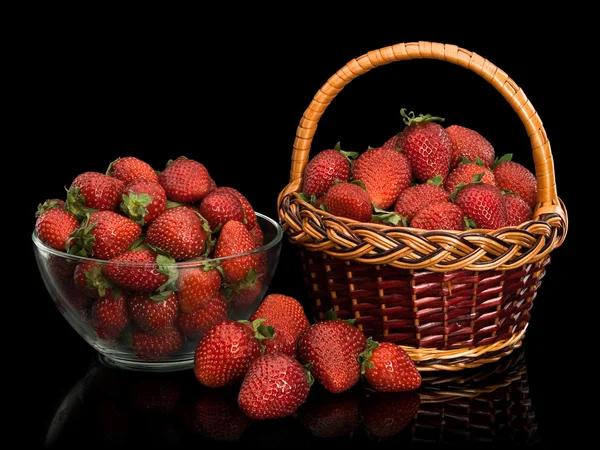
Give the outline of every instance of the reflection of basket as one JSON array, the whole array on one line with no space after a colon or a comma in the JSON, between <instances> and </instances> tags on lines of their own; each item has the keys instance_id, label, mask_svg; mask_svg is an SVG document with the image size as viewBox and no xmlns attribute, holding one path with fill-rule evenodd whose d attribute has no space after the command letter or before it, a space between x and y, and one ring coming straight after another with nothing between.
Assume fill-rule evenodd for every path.
<instances>
[{"instance_id":1,"label":"reflection of basket","mask_svg":"<svg viewBox=\"0 0 600 450\"><path fill-rule=\"evenodd\" d=\"M354 318L362 331L378 340L396 342L404 347L421 370L456 370L475 367L498 359L520 345L529 321L529 312L549 260L550 252L561 244L566 236L568 220L564 206L557 196L550 146L540 119L521 89L502 71L480 56L452 45L421 42L391 46L371 52L351 61L330 78L317 93L302 118L294 142L290 183L281 191L278 199L279 217L291 241L301 247L304 272L316 314L322 319L324 311L333 308L341 318ZM538 201L532 221L498 230L473 230L461 232L431 231L369 223L363 223L335 216L314 207L301 198L303 171L309 159L310 146L320 118L333 99L350 81L374 68L388 63L415 58L439 59L465 67L480 75L503 95L520 117L530 137L538 184Z\"/></svg>"}]
</instances>

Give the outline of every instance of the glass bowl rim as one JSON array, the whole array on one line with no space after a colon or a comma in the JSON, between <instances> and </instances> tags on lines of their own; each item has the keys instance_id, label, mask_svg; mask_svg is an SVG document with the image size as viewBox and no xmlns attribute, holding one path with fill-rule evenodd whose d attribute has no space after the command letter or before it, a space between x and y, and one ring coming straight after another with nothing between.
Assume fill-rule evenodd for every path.
<instances>
[{"instance_id":1,"label":"glass bowl rim","mask_svg":"<svg viewBox=\"0 0 600 450\"><path fill-rule=\"evenodd\" d=\"M276 235L268 242L250 251L229 256L217 258L211 258L193 259L185 261L179 261L172 263L161 264L161 266L186 267L195 267L203 266L210 263L266 252L280 243L283 237L283 231L282 227L278 222L267 216L255 211L256 216L271 224L276 229ZM53 248L41 241L34 230L32 234L32 239L36 247L61 258L76 260L82 262L91 262L99 264L123 265L129 267L140 267L155 266L157 262L139 262L115 261L105 260L77 255L73 255Z\"/></svg>"}]
</instances>

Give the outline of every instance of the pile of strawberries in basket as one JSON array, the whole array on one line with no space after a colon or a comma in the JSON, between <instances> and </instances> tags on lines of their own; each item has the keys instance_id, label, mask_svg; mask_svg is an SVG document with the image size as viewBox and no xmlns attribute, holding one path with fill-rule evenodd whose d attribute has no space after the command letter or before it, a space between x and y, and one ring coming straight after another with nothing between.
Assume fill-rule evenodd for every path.
<instances>
[{"instance_id":1,"label":"pile of strawberries in basket","mask_svg":"<svg viewBox=\"0 0 600 450\"><path fill-rule=\"evenodd\" d=\"M292 415L306 400L315 379L330 393L337 394L348 391L363 379L373 390L386 393L412 391L420 387L421 377L414 363L404 349L396 344L385 342L380 343L368 338L350 322L339 319L332 310L327 313L324 320L310 324L301 305L295 298L279 294L269 294L248 321L225 320L212 326L200 340L195 353L194 373L200 384L213 388L239 385L238 402L239 408L249 417L255 419L272 419Z\"/></svg>"},{"instance_id":2,"label":"pile of strawberries in basket","mask_svg":"<svg viewBox=\"0 0 600 450\"><path fill-rule=\"evenodd\" d=\"M302 196L306 201L334 215L364 222L374 222L430 230L496 229L508 226L517 226L531 219L537 200L537 181L535 175L524 166L511 160L511 153L498 158L491 143L475 130L457 125L445 127L437 123L445 119L428 115L416 115L401 109L405 128L382 145L359 153L342 151L339 146L319 152L308 163L304 172Z\"/></svg>"},{"instance_id":3,"label":"pile of strawberries in basket","mask_svg":"<svg viewBox=\"0 0 600 450\"><path fill-rule=\"evenodd\" d=\"M83 319L89 322L100 339L119 343L143 357L165 356L180 351L188 337L192 342L215 323L228 317L228 308L250 306L256 301L263 287L267 261L266 252L256 252L214 263L214 259L247 253L263 245L264 236L254 209L242 193L232 187L217 187L205 166L197 161L183 157L170 161L159 174L147 163L135 157L123 157L111 163L106 173L86 172L77 176L67 190L66 199L50 199L39 206L35 227L37 237L48 246L65 253L91 258L70 260L65 256L50 255L48 266L70 304Z\"/></svg>"}]
</instances>

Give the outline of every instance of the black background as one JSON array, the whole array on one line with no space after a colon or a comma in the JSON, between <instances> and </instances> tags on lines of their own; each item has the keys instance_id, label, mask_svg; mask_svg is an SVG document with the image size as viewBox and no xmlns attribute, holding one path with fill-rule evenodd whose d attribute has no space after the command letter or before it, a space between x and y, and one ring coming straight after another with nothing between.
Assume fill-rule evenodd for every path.
<instances>
[{"instance_id":1,"label":"black background","mask_svg":"<svg viewBox=\"0 0 600 450\"><path fill-rule=\"evenodd\" d=\"M293 139L303 112L321 85L348 61L376 48L421 39L455 44L478 53L504 70L525 92L540 115L552 144L559 194L570 212L571 230L564 245L553 252L552 261L535 302L525 344L531 395L542 443L578 439L586 430L573 410L585 389L578 382L575 352L581 350L574 325L573 302L586 301L576 282L577 190L573 187L579 174L569 166L573 150L573 125L564 121L573 108L573 99L588 93L585 66L563 62L564 55L575 56L578 47L548 26L531 33L521 33L512 26L488 27L483 23L457 24L444 30L432 26L409 32L401 26L371 26L334 20L296 25L282 22L223 26L208 32L209 17L203 16L200 25L172 30L154 21L139 30L107 23L91 26L86 20L32 31L26 54L15 67L19 85L19 121L24 127L17 149L36 154L26 176L34 187L19 204L25 223L20 234L29 241L37 204L48 198L64 196L64 188L82 171L102 171L117 157L138 156L160 170L168 160L182 155L202 161L218 184L233 186L245 193L256 210L276 219L276 197L288 180ZM515 160L533 169L529 140L516 114L497 91L474 73L448 63L415 60L380 67L352 82L338 95L321 119L313 144L313 153L341 141L343 149L357 151L381 144L401 129L400 108L446 117L445 125L460 124L477 130L491 141L498 155L513 152ZM15 392L25 415L26 436L42 446L51 418L60 402L95 359L95 352L72 330L49 299L30 252L26 257L27 295L32 304L24 314L26 351L18 373L27 383ZM271 290L305 299L297 254L290 244L285 242Z\"/></svg>"}]
</instances>

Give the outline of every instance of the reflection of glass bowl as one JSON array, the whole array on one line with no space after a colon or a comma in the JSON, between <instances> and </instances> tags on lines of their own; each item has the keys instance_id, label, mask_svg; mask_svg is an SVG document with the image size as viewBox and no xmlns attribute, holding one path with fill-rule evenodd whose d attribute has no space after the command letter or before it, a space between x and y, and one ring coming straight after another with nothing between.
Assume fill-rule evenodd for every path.
<instances>
[{"instance_id":1,"label":"reflection of glass bowl","mask_svg":"<svg viewBox=\"0 0 600 450\"><path fill-rule=\"evenodd\" d=\"M123 331L114 336L99 329L92 312L95 303L101 300L107 301L107 297L99 299L99 295L80 287L74 280L75 269L81 264L91 264L103 271L109 266L122 268L156 271L156 264L138 263L117 263L71 255L52 249L45 244L33 233L34 251L39 269L47 289L58 308L69 323L89 344L99 352L103 361L108 364L127 369L153 371L169 371L185 369L193 367L194 352L205 327L199 326L190 331L189 327L182 332L183 326L169 329L170 337L152 336L134 327L132 319ZM279 224L264 215L257 213L257 218L264 235L264 245L250 252L225 258L173 263L169 267L175 269L180 276L185 271L201 270L206 264L258 256L256 274L259 279L249 286L244 286L239 290L228 289L227 302L222 304L219 309L197 311L207 317L207 321L227 318L235 320L248 319L260 304L270 283L278 262L281 246L282 230ZM131 293L121 289L123 308L128 310ZM162 345L161 339L175 341L176 345ZM171 353L167 348L179 347L176 352Z\"/></svg>"}]
</instances>

